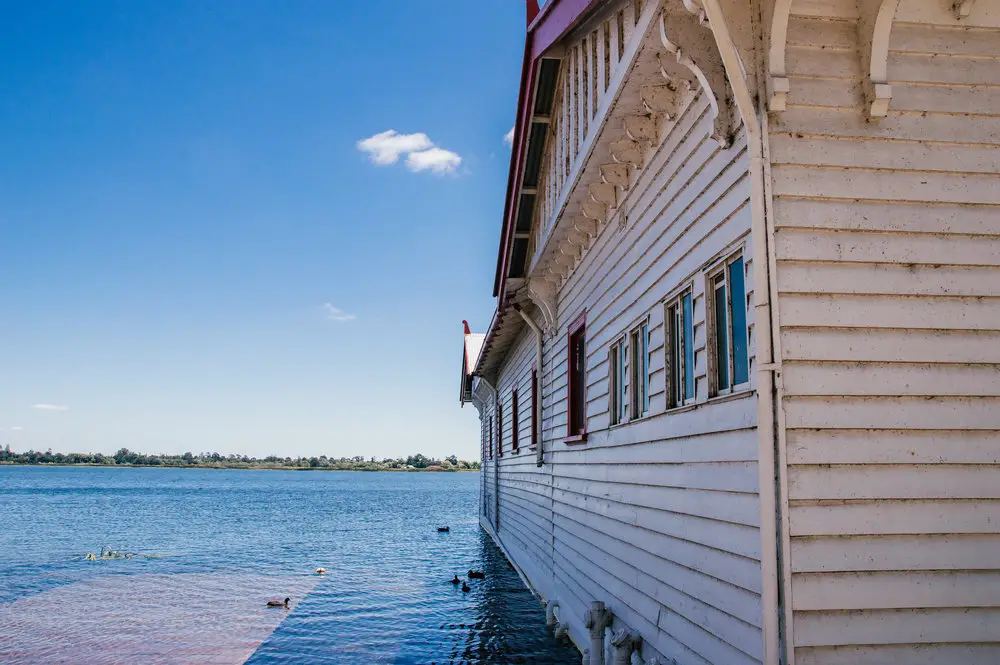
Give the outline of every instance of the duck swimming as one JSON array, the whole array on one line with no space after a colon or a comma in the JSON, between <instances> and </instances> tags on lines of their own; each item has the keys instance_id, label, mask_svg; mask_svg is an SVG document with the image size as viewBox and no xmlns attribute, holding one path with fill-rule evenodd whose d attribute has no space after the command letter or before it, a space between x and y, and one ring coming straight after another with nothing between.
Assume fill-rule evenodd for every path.
<instances>
[{"instance_id":1,"label":"duck swimming","mask_svg":"<svg viewBox=\"0 0 1000 665\"><path fill-rule=\"evenodd\" d=\"M455 585L457 585L461 582L460 581L457 575L455 575L453 580L451 580L451 583Z\"/></svg>"},{"instance_id":2,"label":"duck swimming","mask_svg":"<svg viewBox=\"0 0 1000 665\"><path fill-rule=\"evenodd\" d=\"M477 571L469 570L467 574L469 579L485 579L485 575L482 571Z\"/></svg>"},{"instance_id":3,"label":"duck swimming","mask_svg":"<svg viewBox=\"0 0 1000 665\"><path fill-rule=\"evenodd\" d=\"M291 598L286 597L283 601L275 600L271 600L267 602L267 607L283 607L287 608Z\"/></svg>"},{"instance_id":4,"label":"duck swimming","mask_svg":"<svg viewBox=\"0 0 1000 665\"><path fill-rule=\"evenodd\" d=\"M462 587L462 591L465 592L469 592L471 589L463 580Z\"/></svg>"},{"instance_id":5,"label":"duck swimming","mask_svg":"<svg viewBox=\"0 0 1000 665\"><path fill-rule=\"evenodd\" d=\"M450 532L450 527L446 526L442 526L444 527L439 527L437 528L438 532Z\"/></svg>"},{"instance_id":6,"label":"duck swimming","mask_svg":"<svg viewBox=\"0 0 1000 665\"><path fill-rule=\"evenodd\" d=\"M324 568L321 567L316 569L316 574L322 575L326 572Z\"/></svg>"}]
</instances>

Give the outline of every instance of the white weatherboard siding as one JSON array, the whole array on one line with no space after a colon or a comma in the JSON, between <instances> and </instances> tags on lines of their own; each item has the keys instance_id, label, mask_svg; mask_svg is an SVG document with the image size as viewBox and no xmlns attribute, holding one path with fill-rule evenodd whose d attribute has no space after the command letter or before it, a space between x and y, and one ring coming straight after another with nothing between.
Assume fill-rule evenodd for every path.
<instances>
[{"instance_id":1,"label":"white weatherboard siding","mask_svg":"<svg viewBox=\"0 0 1000 665\"><path fill-rule=\"evenodd\" d=\"M792 628L796 665L897 664L904 665L986 665L1000 662L1000 178L1000 35L995 14L977 10L959 26L946 3L901 0L890 36L888 67L892 96L887 117L867 123L860 107L862 70L856 3L794 1L788 31L787 65L790 84L787 111L771 116L770 134L788 469Z\"/></svg>"},{"instance_id":2,"label":"white weatherboard siding","mask_svg":"<svg viewBox=\"0 0 1000 665\"><path fill-rule=\"evenodd\" d=\"M758 24L740 0L620 0L584 17L545 58L561 58L551 113L528 121L548 130L537 186L512 183L519 200L537 196L531 229L516 230L527 264L511 270L477 372L498 387L499 400L484 390L479 406L485 423L502 407L502 453L485 458L483 519L536 592L559 605L559 619L579 647L590 647L585 615L591 601L603 601L614 616L614 626L643 636L642 657L685 665L764 663L798 665L995 665L1000 662L1000 2L983 0L762 0ZM732 395L713 396L711 270L739 252L744 262L751 382ZM641 323L649 324L649 414L617 424L613 414L612 349ZM666 304L687 288L693 299L696 398L680 408L668 408ZM568 332L586 314L585 440L568 440ZM531 374L537 339L516 308L546 331L540 368L542 465L531 445ZM711 109L722 87L737 100L751 127L728 123L731 100ZM511 391L519 391L519 452L512 451Z\"/></svg>"},{"instance_id":3,"label":"white weatherboard siding","mask_svg":"<svg viewBox=\"0 0 1000 665\"><path fill-rule=\"evenodd\" d=\"M588 643L583 618L591 600L603 600L616 616L616 625L640 632L647 644L645 656L659 652L681 664L752 664L762 661L760 549L755 395L752 391L708 401L704 270L716 258L743 247L748 298L752 298L752 252L748 241L750 209L745 139L741 136L725 150L708 138L711 121L705 99L694 96L630 189L627 202L628 226L606 225L558 293L558 331L546 338L540 379L544 418L542 425L545 466L538 468L530 441L530 380L536 337L527 328L509 350L497 378L504 412L503 457L486 461L489 468L500 462L500 541L537 590L548 599L556 599L578 645ZM608 428L608 353L612 341L647 316L649 326L650 408L648 417ZM664 331L664 300L684 284L693 287L698 405L666 411ZM583 310L587 310L587 442L566 444L567 328ZM518 386L521 454L511 453L510 390Z\"/></svg>"}]
</instances>

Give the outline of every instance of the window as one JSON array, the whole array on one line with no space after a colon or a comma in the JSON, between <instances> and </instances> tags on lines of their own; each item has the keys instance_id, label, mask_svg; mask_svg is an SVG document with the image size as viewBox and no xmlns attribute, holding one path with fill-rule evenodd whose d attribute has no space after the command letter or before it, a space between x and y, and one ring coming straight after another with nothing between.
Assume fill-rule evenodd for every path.
<instances>
[{"instance_id":1,"label":"window","mask_svg":"<svg viewBox=\"0 0 1000 665\"><path fill-rule=\"evenodd\" d=\"M494 434L493 423L493 417L491 416L489 417L488 440L488 446L489 458L492 459L493 457L493 438Z\"/></svg>"},{"instance_id":2,"label":"window","mask_svg":"<svg viewBox=\"0 0 1000 665\"><path fill-rule=\"evenodd\" d=\"M692 293L688 290L668 304L666 315L667 339L666 351L667 355L667 390L668 408L680 406L695 398L693 313Z\"/></svg>"},{"instance_id":3,"label":"window","mask_svg":"<svg viewBox=\"0 0 1000 665\"><path fill-rule=\"evenodd\" d=\"M532 445L538 445L539 429L539 416L538 405L539 389L537 369L533 369L531 375L531 441Z\"/></svg>"},{"instance_id":4,"label":"window","mask_svg":"<svg viewBox=\"0 0 1000 665\"><path fill-rule=\"evenodd\" d=\"M648 322L644 322L631 333L631 368L630 383L632 387L631 394L631 417L635 419L640 418L647 414L649 410L649 370L648 357L649 339Z\"/></svg>"},{"instance_id":5,"label":"window","mask_svg":"<svg viewBox=\"0 0 1000 665\"><path fill-rule=\"evenodd\" d=\"M713 394L729 393L733 388L749 382L748 336L746 310L746 298L743 257L739 255L726 261L716 272L709 275L709 294L710 298L709 315L711 341L710 348L710 372L713 379Z\"/></svg>"},{"instance_id":6,"label":"window","mask_svg":"<svg viewBox=\"0 0 1000 665\"><path fill-rule=\"evenodd\" d=\"M586 435L585 402L586 368L586 350L585 313L570 327L568 338L568 392L567 437L572 440L584 440Z\"/></svg>"},{"instance_id":7,"label":"window","mask_svg":"<svg viewBox=\"0 0 1000 665\"><path fill-rule=\"evenodd\" d=\"M511 423L512 431L511 435L512 447L512 452L517 453L519 448L519 434L518 430L519 426L518 401L518 394L516 389L513 389L511 396L511 406L512 410Z\"/></svg>"},{"instance_id":8,"label":"window","mask_svg":"<svg viewBox=\"0 0 1000 665\"><path fill-rule=\"evenodd\" d=\"M502 402L498 395L496 404L497 420L497 456L502 458L503 452L503 407Z\"/></svg>"},{"instance_id":9,"label":"window","mask_svg":"<svg viewBox=\"0 0 1000 665\"><path fill-rule=\"evenodd\" d=\"M612 345L609 356L609 420L611 425L620 424L626 420L626 407L627 403L626 394L627 389L626 380L626 348L624 339L619 339Z\"/></svg>"}]
</instances>

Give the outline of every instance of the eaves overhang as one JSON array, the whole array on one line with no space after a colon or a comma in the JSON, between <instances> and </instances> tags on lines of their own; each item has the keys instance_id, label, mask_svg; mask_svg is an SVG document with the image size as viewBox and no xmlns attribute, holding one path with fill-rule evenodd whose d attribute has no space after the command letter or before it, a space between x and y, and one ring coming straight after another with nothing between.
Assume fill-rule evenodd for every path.
<instances>
[{"instance_id":1,"label":"eaves overhang","mask_svg":"<svg viewBox=\"0 0 1000 665\"><path fill-rule=\"evenodd\" d=\"M523 278L526 267L530 232L537 193L537 183L542 162L561 58L549 52L558 41L604 0L552 0L539 12L535 0L527 0L529 23L526 36L510 166L493 293L502 300L508 278Z\"/></svg>"}]
</instances>

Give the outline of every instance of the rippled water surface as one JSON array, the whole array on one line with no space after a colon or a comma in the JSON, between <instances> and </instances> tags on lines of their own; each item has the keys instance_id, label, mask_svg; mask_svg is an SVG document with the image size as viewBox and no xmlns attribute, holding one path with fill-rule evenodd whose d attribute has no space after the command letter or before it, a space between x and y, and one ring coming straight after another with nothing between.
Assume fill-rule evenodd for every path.
<instances>
[{"instance_id":1,"label":"rippled water surface","mask_svg":"<svg viewBox=\"0 0 1000 665\"><path fill-rule=\"evenodd\" d=\"M432 474L83 468L0 467L0 661L7 663L304 663L579 663L577 651L554 643L544 628L544 611L479 527L476 515L479 476L475 473ZM486 580L473 580L466 594L447 580L472 568L486 571ZM86 560L87 553L99 554L102 546L134 554L129 558ZM289 610L265 608L266 600L292 597ZM447 524L451 533L437 533L436 527Z\"/></svg>"}]
</instances>

